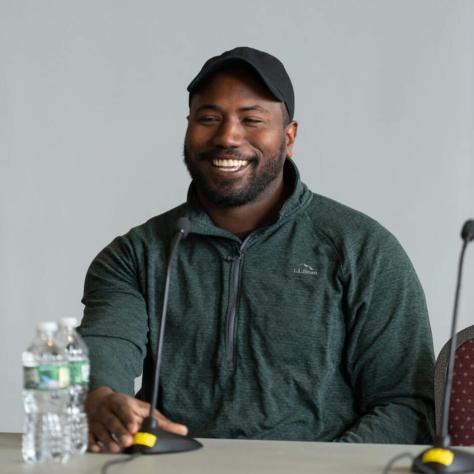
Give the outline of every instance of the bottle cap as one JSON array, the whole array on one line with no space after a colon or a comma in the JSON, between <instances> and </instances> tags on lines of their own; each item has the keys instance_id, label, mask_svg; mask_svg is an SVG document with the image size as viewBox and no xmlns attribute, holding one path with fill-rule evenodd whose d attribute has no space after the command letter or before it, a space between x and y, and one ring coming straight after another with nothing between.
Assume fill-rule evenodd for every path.
<instances>
[{"instance_id":1,"label":"bottle cap","mask_svg":"<svg viewBox=\"0 0 474 474\"><path fill-rule=\"evenodd\" d=\"M52 332L57 331L58 327L57 323L53 321L42 321L37 323L37 328L39 331Z\"/></svg>"},{"instance_id":2,"label":"bottle cap","mask_svg":"<svg viewBox=\"0 0 474 474\"><path fill-rule=\"evenodd\" d=\"M73 317L70 317L66 318L62 318L59 323L61 325L60 326L68 328L76 328L79 324L77 319Z\"/></svg>"}]
</instances>

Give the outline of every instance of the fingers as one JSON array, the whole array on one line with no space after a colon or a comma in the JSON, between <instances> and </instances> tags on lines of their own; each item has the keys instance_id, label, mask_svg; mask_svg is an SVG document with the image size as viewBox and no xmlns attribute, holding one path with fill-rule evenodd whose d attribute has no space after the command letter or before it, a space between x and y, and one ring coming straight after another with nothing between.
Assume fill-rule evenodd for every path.
<instances>
[{"instance_id":1,"label":"fingers","mask_svg":"<svg viewBox=\"0 0 474 474\"><path fill-rule=\"evenodd\" d=\"M128 446L132 443L133 439L132 435L137 431L135 430L129 430L123 423L122 418L115 416L114 412L110 411L108 417L104 417L103 425L111 435L112 439L117 443L124 447ZM139 424L136 422L134 423L137 425Z\"/></svg>"},{"instance_id":2,"label":"fingers","mask_svg":"<svg viewBox=\"0 0 474 474\"><path fill-rule=\"evenodd\" d=\"M88 439L88 449L89 451L94 453L98 453L101 451L101 447L97 439L94 434L90 431L89 430Z\"/></svg>"},{"instance_id":3,"label":"fingers","mask_svg":"<svg viewBox=\"0 0 474 474\"><path fill-rule=\"evenodd\" d=\"M123 447L131 446L133 439L133 434L138 430L143 418L133 406L136 400L134 398L124 394L119 394L112 391L98 389L89 395L86 405L86 409L89 421L89 427L91 435L89 439L89 449L93 452L107 451L112 452L120 452Z\"/></svg>"},{"instance_id":4,"label":"fingers","mask_svg":"<svg viewBox=\"0 0 474 474\"><path fill-rule=\"evenodd\" d=\"M124 399L122 394L115 394L110 397L110 409L115 416L120 420L122 427L130 433L133 434L137 432L143 420L149 413L149 405L143 402L130 397Z\"/></svg>"},{"instance_id":5,"label":"fingers","mask_svg":"<svg viewBox=\"0 0 474 474\"><path fill-rule=\"evenodd\" d=\"M145 417L149 416L150 408L150 404L146 402L130 397L127 403L123 403L122 394L115 394L110 397L111 406L110 406L112 410L120 419L130 433L136 433L139 429ZM188 429L185 425L174 422L165 417L162 413L155 409L154 414L158 422L160 428L179 435L187 435Z\"/></svg>"},{"instance_id":6,"label":"fingers","mask_svg":"<svg viewBox=\"0 0 474 474\"><path fill-rule=\"evenodd\" d=\"M157 410L155 410L155 417L157 420L160 428L166 431L176 434L184 436L188 435L188 429L185 425L178 423L172 421L167 418Z\"/></svg>"},{"instance_id":7,"label":"fingers","mask_svg":"<svg viewBox=\"0 0 474 474\"><path fill-rule=\"evenodd\" d=\"M101 424L96 422L91 422L90 429L94 436L98 441L98 445L100 450L100 442L106 451L113 453L119 453L122 449L120 445L112 438L111 434L105 426ZM99 452L98 450L94 452Z\"/></svg>"},{"instance_id":8,"label":"fingers","mask_svg":"<svg viewBox=\"0 0 474 474\"><path fill-rule=\"evenodd\" d=\"M150 412L150 404L147 402L137 399L136 400L134 397L132 406L136 414L137 414L143 417L149 416Z\"/></svg>"},{"instance_id":9,"label":"fingers","mask_svg":"<svg viewBox=\"0 0 474 474\"><path fill-rule=\"evenodd\" d=\"M89 437L89 451L94 452L108 451L113 453L120 452L122 448L130 446L133 442L133 436L140 428L144 418L149 415L150 405L147 403L124 394L116 393L105 387L101 387L90 393L86 402L86 410L88 415L90 432ZM161 429L180 435L187 435L188 429L185 425L173 422L155 409L154 415Z\"/></svg>"}]
</instances>

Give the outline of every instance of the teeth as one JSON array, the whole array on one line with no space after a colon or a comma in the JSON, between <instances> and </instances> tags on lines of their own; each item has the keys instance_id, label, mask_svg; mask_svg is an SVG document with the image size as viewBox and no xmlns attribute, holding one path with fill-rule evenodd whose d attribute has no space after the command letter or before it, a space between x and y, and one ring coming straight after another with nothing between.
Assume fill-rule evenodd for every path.
<instances>
[{"instance_id":1,"label":"teeth","mask_svg":"<svg viewBox=\"0 0 474 474\"><path fill-rule=\"evenodd\" d=\"M238 169L246 165L248 161L242 160L218 159L213 159L212 162L214 166L222 168L234 168Z\"/></svg>"}]
</instances>

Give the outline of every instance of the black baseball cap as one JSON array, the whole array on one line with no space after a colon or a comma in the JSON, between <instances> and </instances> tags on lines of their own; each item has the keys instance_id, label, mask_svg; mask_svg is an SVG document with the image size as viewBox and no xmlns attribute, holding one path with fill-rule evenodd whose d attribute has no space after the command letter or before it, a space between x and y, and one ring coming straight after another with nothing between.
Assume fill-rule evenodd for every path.
<instances>
[{"instance_id":1,"label":"black baseball cap","mask_svg":"<svg viewBox=\"0 0 474 474\"><path fill-rule=\"evenodd\" d=\"M290 120L293 120L294 110L294 90L290 79L281 61L268 53L249 47L238 47L208 59L198 74L191 82L187 88L189 92L189 103L193 94L201 84L211 76L226 66L235 63L244 63L254 70L275 98L279 101L285 104Z\"/></svg>"}]
</instances>

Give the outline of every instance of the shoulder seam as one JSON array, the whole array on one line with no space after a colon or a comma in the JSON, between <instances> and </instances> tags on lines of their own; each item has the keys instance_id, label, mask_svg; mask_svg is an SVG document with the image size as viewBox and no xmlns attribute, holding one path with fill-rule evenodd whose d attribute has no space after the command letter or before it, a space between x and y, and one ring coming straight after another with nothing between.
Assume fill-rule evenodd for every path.
<instances>
[{"instance_id":1,"label":"shoulder seam","mask_svg":"<svg viewBox=\"0 0 474 474\"><path fill-rule=\"evenodd\" d=\"M342 275L346 278L347 276L342 265L343 260L335 244L331 238L327 234L327 233L320 229L319 231L321 235L324 239L331 247L334 251L338 259L338 266L340 271ZM308 213L306 208L303 212L305 217L310 224L310 229L312 233L315 238L319 238L313 227L313 222Z\"/></svg>"}]
</instances>

